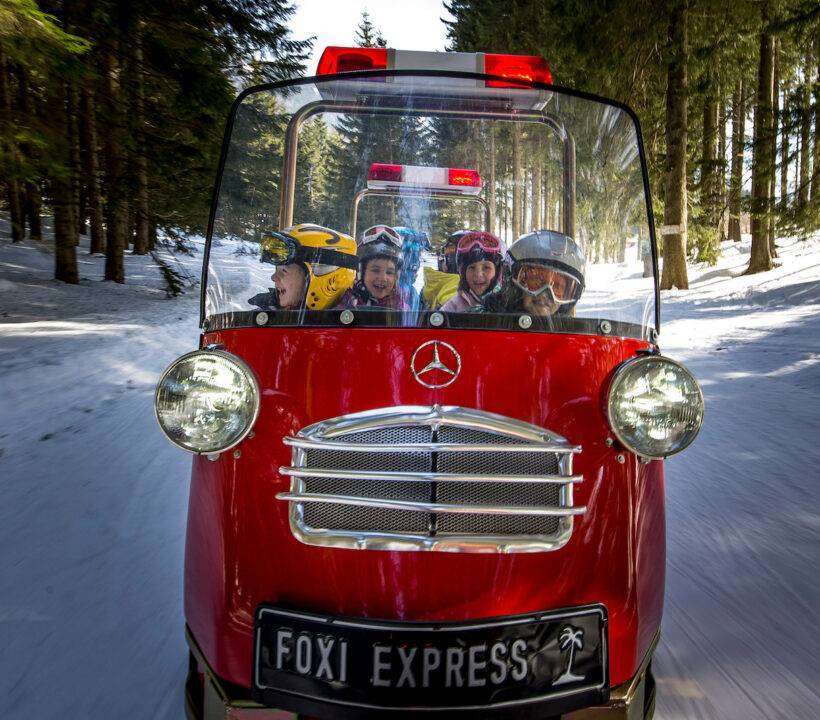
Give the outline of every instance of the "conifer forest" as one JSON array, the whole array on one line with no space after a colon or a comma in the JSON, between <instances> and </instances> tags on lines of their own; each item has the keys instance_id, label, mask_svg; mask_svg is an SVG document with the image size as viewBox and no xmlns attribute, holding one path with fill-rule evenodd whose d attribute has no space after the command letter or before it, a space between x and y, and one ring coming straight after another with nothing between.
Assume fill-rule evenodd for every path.
<instances>
[{"instance_id":1,"label":"conifer forest","mask_svg":"<svg viewBox=\"0 0 820 720\"><path fill-rule=\"evenodd\" d=\"M41 236L42 216L54 217L55 278L76 284L78 234L90 236L89 252L105 254L105 280L124 282L123 252L148 253L162 228L164 238L183 238L186 232L203 232L226 118L233 98L246 86L305 74L312 38L293 38L287 27L295 5L286 0L185 2L45 2L5 0L0 10L0 177L3 210L9 213L13 240ZM820 83L820 8L809 0L747 0L729 4L707 0L584 2L450 0L446 22L451 50L543 55L550 62L554 83L607 97L633 107L642 124L663 264L662 288L687 288L687 261L716 263L721 239L739 240L742 231L753 235L748 273L770 269L777 258L777 237L812 233L820 222ZM554 151L524 129L482 137L485 153L474 160L490 184L492 229L510 238L549 221L557 162ZM351 118L331 134L321 122L311 123L302 134L299 163L311 172L299 174L309 186L298 198L305 206L337 206L341 225L351 193L339 168L359 160L363 142L392 143L389 130L374 141ZM387 44L365 13L354 35L363 47ZM624 244L613 236L594 247L595 258L618 260ZM245 181L271 187L276 179L252 176Z\"/></svg>"}]
</instances>

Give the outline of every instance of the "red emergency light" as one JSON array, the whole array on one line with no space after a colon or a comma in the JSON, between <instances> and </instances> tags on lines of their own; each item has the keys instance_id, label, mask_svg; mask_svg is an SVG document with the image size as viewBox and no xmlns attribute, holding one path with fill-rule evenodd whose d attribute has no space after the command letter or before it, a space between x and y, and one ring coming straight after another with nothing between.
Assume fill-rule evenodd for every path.
<instances>
[{"instance_id":1,"label":"red emergency light","mask_svg":"<svg viewBox=\"0 0 820 720\"><path fill-rule=\"evenodd\" d=\"M388 69L387 48L369 48L330 46L325 48L320 58L317 68L317 75L331 75L336 73Z\"/></svg>"},{"instance_id":2,"label":"red emergency light","mask_svg":"<svg viewBox=\"0 0 820 720\"><path fill-rule=\"evenodd\" d=\"M403 169L402 165L378 163L373 163L370 168L368 175L368 180L398 182L402 182Z\"/></svg>"},{"instance_id":3,"label":"red emergency light","mask_svg":"<svg viewBox=\"0 0 820 720\"><path fill-rule=\"evenodd\" d=\"M439 69L444 55L448 57L447 63L448 69L467 72L476 71L509 79L510 83L499 80L486 80L485 87L508 88L522 87L520 83L538 82L552 84L552 77L547 62L543 57L504 54L440 53L436 52L391 50L389 55L387 48L372 48L329 46L323 51L317 67L317 76L348 72L403 69L412 70Z\"/></svg>"},{"instance_id":4,"label":"red emergency light","mask_svg":"<svg viewBox=\"0 0 820 720\"><path fill-rule=\"evenodd\" d=\"M485 54L484 59L484 73L499 76L514 80L519 80L525 82L539 82L547 84L552 84L552 77L546 60L539 56L527 56L492 54ZM488 80L485 84L489 87L516 87L516 83L507 83L497 80Z\"/></svg>"},{"instance_id":5,"label":"red emergency light","mask_svg":"<svg viewBox=\"0 0 820 720\"><path fill-rule=\"evenodd\" d=\"M482 184L479 173L475 170L455 168L448 168L448 184L452 186L469 187L481 187Z\"/></svg>"},{"instance_id":6,"label":"red emergency light","mask_svg":"<svg viewBox=\"0 0 820 720\"><path fill-rule=\"evenodd\" d=\"M479 173L471 169L373 163L368 171L368 187L372 189L390 188L404 190L439 190L468 195L476 195L481 192L482 182Z\"/></svg>"}]
</instances>

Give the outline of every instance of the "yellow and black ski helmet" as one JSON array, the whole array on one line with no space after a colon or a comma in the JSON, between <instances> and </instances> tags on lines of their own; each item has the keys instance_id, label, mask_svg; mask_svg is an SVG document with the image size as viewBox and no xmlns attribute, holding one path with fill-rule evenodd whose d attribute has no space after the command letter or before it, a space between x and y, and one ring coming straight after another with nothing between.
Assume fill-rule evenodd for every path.
<instances>
[{"instance_id":1,"label":"yellow and black ski helmet","mask_svg":"<svg viewBox=\"0 0 820 720\"><path fill-rule=\"evenodd\" d=\"M275 265L298 263L305 269L307 280L304 304L307 310L325 310L333 307L343 293L353 285L358 264L356 242L352 237L328 228L312 224L303 223L278 231L270 231L262 234L260 260Z\"/></svg>"}]
</instances>

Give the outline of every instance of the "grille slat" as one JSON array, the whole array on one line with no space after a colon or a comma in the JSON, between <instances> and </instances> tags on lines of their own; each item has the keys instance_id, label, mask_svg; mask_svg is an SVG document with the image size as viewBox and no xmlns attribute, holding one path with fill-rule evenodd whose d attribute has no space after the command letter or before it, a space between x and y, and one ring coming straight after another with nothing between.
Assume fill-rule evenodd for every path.
<instances>
[{"instance_id":1,"label":"grille slat","mask_svg":"<svg viewBox=\"0 0 820 720\"><path fill-rule=\"evenodd\" d=\"M423 482L472 482L495 483L554 483L561 484L582 482L582 476L578 475L567 476L558 474L535 477L530 475L503 475L409 471L411 472L336 470L311 466L307 468L299 468L288 466L279 468L280 474L298 477L318 477L338 479L350 479L384 481Z\"/></svg>"},{"instance_id":2,"label":"grille slat","mask_svg":"<svg viewBox=\"0 0 820 720\"><path fill-rule=\"evenodd\" d=\"M306 543L330 546L393 549L430 549L501 552L551 550L565 544L572 530L572 517L586 510L572 505L572 484L582 482L582 476L572 475L572 455L581 450L555 434L532 425L471 409L402 407L350 415L311 426L284 441L293 448L293 467L280 468L280 473L291 476L291 491L276 496L291 503L291 526L296 537Z\"/></svg>"}]
</instances>

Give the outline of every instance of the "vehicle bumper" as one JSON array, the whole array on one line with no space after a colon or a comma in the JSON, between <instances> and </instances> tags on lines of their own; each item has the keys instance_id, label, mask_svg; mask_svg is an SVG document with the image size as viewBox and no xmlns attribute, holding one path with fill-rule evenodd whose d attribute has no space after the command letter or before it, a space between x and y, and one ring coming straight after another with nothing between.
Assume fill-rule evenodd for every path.
<instances>
[{"instance_id":1,"label":"vehicle bumper","mask_svg":"<svg viewBox=\"0 0 820 720\"><path fill-rule=\"evenodd\" d=\"M242 691L219 679L213 672L192 635L186 628L186 637L192 657L188 680L186 684L185 707L187 720L295 720L304 716L288 711L269 708L242 697ZM651 669L651 660L659 638L659 632L653 640L637 672L632 679L610 690L610 698L606 705L588 707L560 716L562 720L651 720L654 714L655 700L655 684ZM204 690L199 692L199 682ZM202 672L201 682L198 673Z\"/></svg>"}]
</instances>

